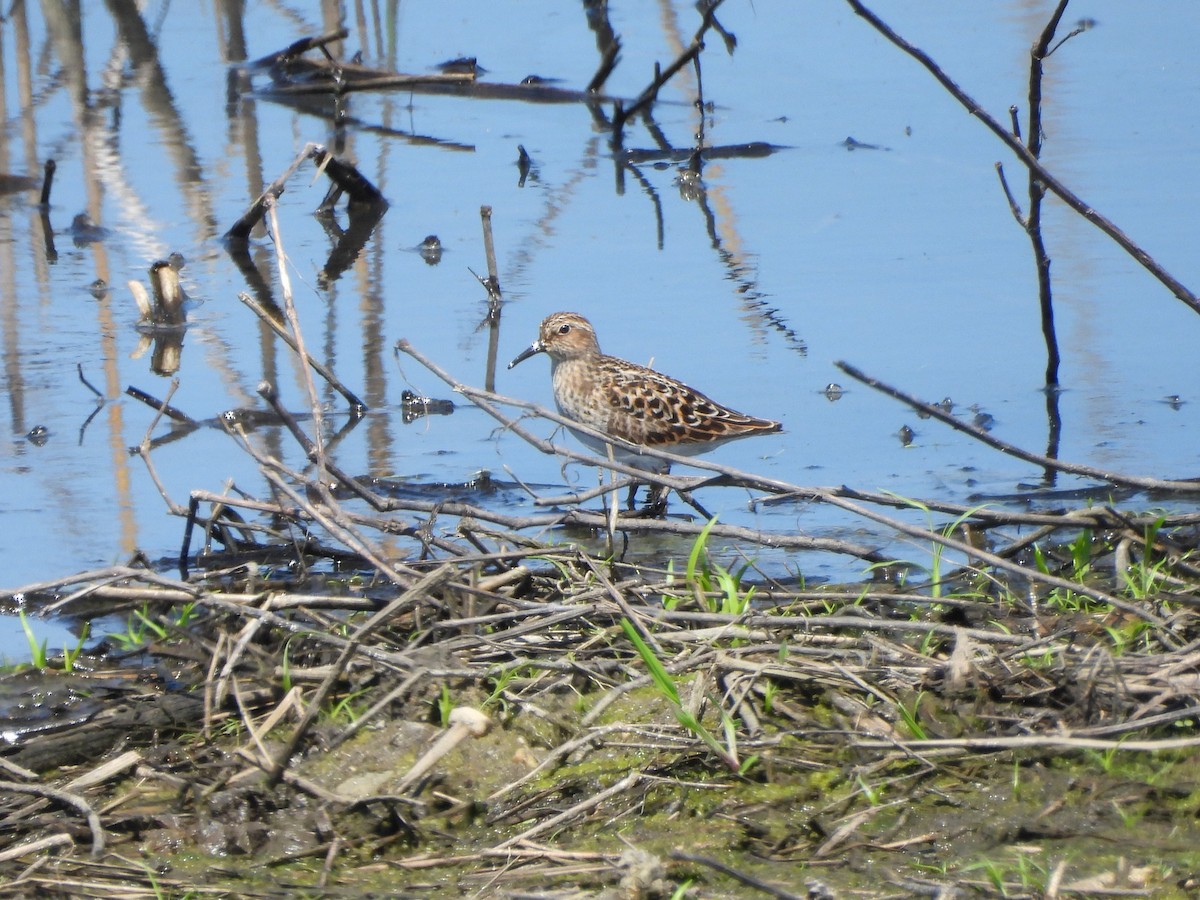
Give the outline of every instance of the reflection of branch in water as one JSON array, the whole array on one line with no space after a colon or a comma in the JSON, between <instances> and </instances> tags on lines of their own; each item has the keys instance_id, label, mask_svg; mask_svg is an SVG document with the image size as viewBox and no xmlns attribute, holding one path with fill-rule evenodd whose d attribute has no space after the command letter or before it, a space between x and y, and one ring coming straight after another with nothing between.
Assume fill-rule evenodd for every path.
<instances>
[{"instance_id":1,"label":"reflection of branch in water","mask_svg":"<svg viewBox=\"0 0 1200 900\"><path fill-rule=\"evenodd\" d=\"M808 351L807 344L788 323L783 312L776 307L769 306L767 302L767 295L756 290L746 292L743 298L743 305L752 313L779 334L787 344L789 348L801 356L806 356Z\"/></svg>"},{"instance_id":2,"label":"reflection of branch in water","mask_svg":"<svg viewBox=\"0 0 1200 900\"><path fill-rule=\"evenodd\" d=\"M644 192L651 200L654 209L656 228L656 246L660 251L664 248L665 240L665 229L662 203L657 191L651 183L636 166L618 160L616 164L620 169L629 171L638 182Z\"/></svg>"},{"instance_id":3,"label":"reflection of branch in water","mask_svg":"<svg viewBox=\"0 0 1200 900\"><path fill-rule=\"evenodd\" d=\"M741 255L727 249L717 231L717 220L708 201L707 193L700 179L696 200L704 215L712 247L729 273L729 278L737 285L736 290L744 306L783 337L791 349L803 356L807 355L807 344L786 321L779 309L767 306L765 294L759 290L756 278L750 267Z\"/></svg>"},{"instance_id":4,"label":"reflection of branch in water","mask_svg":"<svg viewBox=\"0 0 1200 900\"><path fill-rule=\"evenodd\" d=\"M724 0L713 0L705 4L701 23L688 47L671 63L663 70L656 62L655 69L655 77L643 92L627 107L618 102L613 112L613 125L614 135L619 134L630 117L649 107L657 98L659 90L680 70L695 59L704 48L704 36L715 20L715 12Z\"/></svg>"},{"instance_id":5,"label":"reflection of branch in water","mask_svg":"<svg viewBox=\"0 0 1200 900\"><path fill-rule=\"evenodd\" d=\"M169 400L178 387L178 379L173 379L166 400L161 400L134 386L127 386L125 393L154 409L157 413L148 426L141 445L128 448L129 455L146 454L151 448L175 442L190 434L202 426L201 422L196 420L177 408L170 405ZM163 415L175 423L172 431L153 440L149 437Z\"/></svg>"},{"instance_id":6,"label":"reflection of branch in water","mask_svg":"<svg viewBox=\"0 0 1200 900\"><path fill-rule=\"evenodd\" d=\"M341 428L324 439L320 448L303 432L295 415L283 407L273 386L264 380L258 387L258 392L271 407L274 421L282 423L302 447L312 466L319 462L321 455L329 453L337 447L362 419L362 414L351 414ZM222 414L221 423L228 431L236 427L244 430L245 418L234 418L235 410ZM264 411L253 411L260 414Z\"/></svg>"},{"instance_id":7,"label":"reflection of branch in water","mask_svg":"<svg viewBox=\"0 0 1200 900\"><path fill-rule=\"evenodd\" d=\"M790 348L803 356L807 354L807 344L786 321L779 309L767 306L764 294L760 291L754 274L743 256L726 248L717 228L717 218L709 203L702 175L702 162L709 154L704 150L678 151L668 148L668 158L685 153L690 165L679 174L679 190L684 199L695 201L702 212L712 248L716 250L721 263L728 272L744 307L782 336ZM654 201L659 231L659 247L662 247L662 217L657 195L636 166L626 165Z\"/></svg>"},{"instance_id":8,"label":"reflection of branch in water","mask_svg":"<svg viewBox=\"0 0 1200 900\"><path fill-rule=\"evenodd\" d=\"M283 321L284 317L283 312L273 298L271 284L256 264L250 254L250 244L248 239L235 238L224 243L227 252L256 298L261 307L271 311L271 317L277 321Z\"/></svg>"},{"instance_id":9,"label":"reflection of branch in water","mask_svg":"<svg viewBox=\"0 0 1200 900\"><path fill-rule=\"evenodd\" d=\"M317 276L319 288L326 289L344 273L357 259L388 207L387 202L367 204L351 203L348 208L348 229L341 229L332 210L323 203L318 217L327 235L333 243L329 256Z\"/></svg>"},{"instance_id":10,"label":"reflection of branch in water","mask_svg":"<svg viewBox=\"0 0 1200 900\"><path fill-rule=\"evenodd\" d=\"M630 149L623 151L624 161L633 164L667 161L682 162L691 160L698 153L703 161L725 159L764 158L788 147L764 142L750 142L739 144L680 149L673 148L662 139L659 150Z\"/></svg>"},{"instance_id":11,"label":"reflection of branch in water","mask_svg":"<svg viewBox=\"0 0 1200 900\"><path fill-rule=\"evenodd\" d=\"M619 47L620 41L610 21L608 3L604 0L584 0L583 5L587 26L595 35L596 46L602 57L608 56L612 51L614 44Z\"/></svg>"},{"instance_id":12,"label":"reflection of branch in water","mask_svg":"<svg viewBox=\"0 0 1200 900\"><path fill-rule=\"evenodd\" d=\"M44 256L47 262L52 265L58 261L58 255L54 239L54 231L50 220L48 207L39 207L39 222L43 239Z\"/></svg>"},{"instance_id":13,"label":"reflection of branch in water","mask_svg":"<svg viewBox=\"0 0 1200 900\"><path fill-rule=\"evenodd\" d=\"M336 241L319 276L323 287L337 279L355 260L389 206L380 191L353 165L332 155L321 144L309 143L297 156L282 174L266 187L239 219L225 233L226 250L244 274L260 300L254 301L244 294L239 297L296 351L296 344L281 326L286 314L272 300L269 284L263 274L258 271L249 254L250 231L259 223L285 189L287 181L306 160L312 160L329 178L332 185L318 211L327 234ZM335 387L360 414L366 406L323 366L313 360L313 367ZM348 196L349 228L341 232L332 216L333 206L343 193Z\"/></svg>"},{"instance_id":14,"label":"reflection of branch in water","mask_svg":"<svg viewBox=\"0 0 1200 900\"><path fill-rule=\"evenodd\" d=\"M604 83L615 67L619 57L621 46L619 38L614 37L605 49L595 75L589 82L586 89L589 94L598 94Z\"/></svg>"},{"instance_id":15,"label":"reflection of branch in water","mask_svg":"<svg viewBox=\"0 0 1200 900\"><path fill-rule=\"evenodd\" d=\"M784 338L790 348L805 356L807 345L785 321L779 310L767 307L752 271L742 255L728 250L718 232L717 218L710 205L703 180L703 164L709 160L766 157L784 148L765 142L751 142L733 145L705 146L703 101L699 100L701 125L691 149L675 149L653 118L651 105L647 105L641 112L641 119L657 149L625 149L622 144L624 131L614 126L611 150L617 174L618 193L622 193L625 171L631 172L654 205L659 250L665 245L662 206L656 191L638 168L638 164L668 161L687 162L687 167L680 171L678 181L681 197L695 201L703 213L711 245L728 273L742 304L748 311L768 324ZM718 4L708 3L710 14ZM699 56L696 56L697 76L699 80Z\"/></svg>"},{"instance_id":16,"label":"reflection of branch in water","mask_svg":"<svg viewBox=\"0 0 1200 900\"><path fill-rule=\"evenodd\" d=\"M359 133L374 135L420 147L434 147L445 150L472 153L477 148L473 144L416 132L369 121L345 113L339 106L335 99L325 94L269 94L262 98L304 114L313 116L325 121L337 121L339 127Z\"/></svg>"},{"instance_id":17,"label":"reflection of branch in water","mask_svg":"<svg viewBox=\"0 0 1200 900\"><path fill-rule=\"evenodd\" d=\"M235 428L247 432L262 428L276 427L282 424L299 434L299 427L295 415L283 409L271 391L268 397L260 386L260 394L269 401L270 408L237 408L225 410L215 417L197 420L181 410L135 386L127 386L126 394L144 403L158 413L147 431L147 435L152 432L160 417L165 416L174 423L171 431L152 439L147 438L144 449L153 449L181 440L200 428L205 427L227 430ZM352 413L341 427L326 440L326 448L332 448L342 441L364 417ZM136 455L143 448L131 447L129 452Z\"/></svg>"},{"instance_id":18,"label":"reflection of branch in water","mask_svg":"<svg viewBox=\"0 0 1200 900\"><path fill-rule=\"evenodd\" d=\"M78 440L79 446L82 446L84 435L91 422L107 402L104 394L97 389L86 377L83 372L82 365L77 362L77 371L79 379L96 397L96 407L88 416L80 427Z\"/></svg>"},{"instance_id":19,"label":"reflection of branch in water","mask_svg":"<svg viewBox=\"0 0 1200 900\"><path fill-rule=\"evenodd\" d=\"M117 25L121 41L127 49L133 65L134 83L140 87L144 104L151 113L149 121L163 132L161 142L177 165L176 177L182 197L191 204L194 221L205 223L206 229L215 228L216 218L211 205L211 196L205 185L204 169L183 118L178 109L160 61L158 49L137 6L130 0L108 0L107 5Z\"/></svg>"}]
</instances>

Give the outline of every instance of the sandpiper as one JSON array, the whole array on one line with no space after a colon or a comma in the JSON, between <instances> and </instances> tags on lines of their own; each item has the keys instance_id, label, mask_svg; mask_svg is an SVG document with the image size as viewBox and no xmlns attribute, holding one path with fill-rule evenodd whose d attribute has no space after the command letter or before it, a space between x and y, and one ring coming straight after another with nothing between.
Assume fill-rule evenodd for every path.
<instances>
[{"instance_id":1,"label":"sandpiper","mask_svg":"<svg viewBox=\"0 0 1200 900\"><path fill-rule=\"evenodd\" d=\"M508 364L509 369L533 355L544 352L550 356L554 399L562 416L632 443L687 456L701 454L734 439L780 431L781 423L739 413L716 402L688 385L641 365L601 353L594 329L588 320L575 312L557 312L543 319L537 340ZM621 462L650 471L666 473L670 463L616 449L616 456ZM587 434L575 432L580 441L603 453L608 445ZM656 494L651 496L652 507L661 500ZM632 507L634 489L630 489L629 503Z\"/></svg>"}]
</instances>

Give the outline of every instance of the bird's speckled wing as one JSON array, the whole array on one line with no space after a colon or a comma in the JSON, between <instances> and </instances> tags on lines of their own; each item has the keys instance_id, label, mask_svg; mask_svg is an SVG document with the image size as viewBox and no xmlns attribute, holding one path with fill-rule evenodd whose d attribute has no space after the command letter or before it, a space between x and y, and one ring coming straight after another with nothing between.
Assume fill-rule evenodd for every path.
<instances>
[{"instance_id":1,"label":"bird's speckled wing","mask_svg":"<svg viewBox=\"0 0 1200 900\"><path fill-rule=\"evenodd\" d=\"M723 406L683 383L655 371L612 357L602 356L597 362L601 393L610 408L607 432L638 444L667 447L692 444L713 444L742 437L780 431L780 423L746 415Z\"/></svg>"}]
</instances>

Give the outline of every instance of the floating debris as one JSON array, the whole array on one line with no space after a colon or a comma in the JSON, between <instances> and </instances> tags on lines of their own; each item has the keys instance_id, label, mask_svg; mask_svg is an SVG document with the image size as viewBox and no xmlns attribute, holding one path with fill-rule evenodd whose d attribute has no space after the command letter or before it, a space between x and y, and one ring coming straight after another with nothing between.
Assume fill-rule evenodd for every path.
<instances>
[{"instance_id":1,"label":"floating debris","mask_svg":"<svg viewBox=\"0 0 1200 900\"><path fill-rule=\"evenodd\" d=\"M972 422L974 426L984 431L990 431L994 426L995 420L993 415L983 410L976 404L969 408L975 413Z\"/></svg>"},{"instance_id":2,"label":"floating debris","mask_svg":"<svg viewBox=\"0 0 1200 900\"><path fill-rule=\"evenodd\" d=\"M443 253L443 245L437 235L432 234L425 237L423 241L416 248L419 253L426 263L432 266L440 263Z\"/></svg>"},{"instance_id":3,"label":"floating debris","mask_svg":"<svg viewBox=\"0 0 1200 900\"><path fill-rule=\"evenodd\" d=\"M418 396L413 392L407 389L402 392L401 398L402 408L402 419L405 424L410 424L423 416L440 415L451 415L455 408L453 401Z\"/></svg>"},{"instance_id":4,"label":"floating debris","mask_svg":"<svg viewBox=\"0 0 1200 900\"><path fill-rule=\"evenodd\" d=\"M142 332L139 343L130 356L134 359L141 358L152 345L154 349L151 360L151 370L160 375L173 375L178 369L180 364L184 331L186 327L186 294L181 286L177 266L171 261L160 260L151 265L149 273L153 295L153 303L142 283L130 280L128 287L139 310L139 328ZM178 256L181 265L182 256Z\"/></svg>"},{"instance_id":5,"label":"floating debris","mask_svg":"<svg viewBox=\"0 0 1200 900\"><path fill-rule=\"evenodd\" d=\"M519 154L517 164L519 172L519 176L518 187L524 187L526 181L531 172L534 172L534 180L537 181L536 171L533 166L532 160L523 145L518 144L518 148Z\"/></svg>"},{"instance_id":6,"label":"floating debris","mask_svg":"<svg viewBox=\"0 0 1200 900\"><path fill-rule=\"evenodd\" d=\"M443 62L433 67L444 74L463 74L477 76L484 74L488 71L478 65L476 57L467 57L463 56Z\"/></svg>"},{"instance_id":7,"label":"floating debris","mask_svg":"<svg viewBox=\"0 0 1200 900\"><path fill-rule=\"evenodd\" d=\"M187 298L179 279L178 272L182 264L176 266L172 261L160 260L152 264L149 270L149 275L154 298L152 304L145 289L140 282L130 281L128 286L138 307L142 322L154 325L181 326L186 323L185 302Z\"/></svg>"},{"instance_id":8,"label":"floating debris","mask_svg":"<svg viewBox=\"0 0 1200 900\"><path fill-rule=\"evenodd\" d=\"M109 230L94 223L85 211L76 215L72 221L70 229L76 247L82 247L89 244L103 241L109 234Z\"/></svg>"},{"instance_id":9,"label":"floating debris","mask_svg":"<svg viewBox=\"0 0 1200 900\"><path fill-rule=\"evenodd\" d=\"M887 152L892 149L882 145L878 145L860 142L851 136L849 136L840 144L849 151L860 150L874 150Z\"/></svg>"},{"instance_id":10,"label":"floating debris","mask_svg":"<svg viewBox=\"0 0 1200 900\"><path fill-rule=\"evenodd\" d=\"M704 196L705 190L702 178L699 172L691 168L684 168L678 171L677 183L680 195L684 200L693 201L698 200Z\"/></svg>"}]
</instances>

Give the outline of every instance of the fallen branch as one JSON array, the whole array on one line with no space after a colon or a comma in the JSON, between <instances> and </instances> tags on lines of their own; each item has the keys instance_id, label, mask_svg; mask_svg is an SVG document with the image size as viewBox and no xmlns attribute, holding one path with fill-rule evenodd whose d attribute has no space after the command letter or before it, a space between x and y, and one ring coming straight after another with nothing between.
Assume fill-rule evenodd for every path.
<instances>
[{"instance_id":1,"label":"fallen branch","mask_svg":"<svg viewBox=\"0 0 1200 900\"><path fill-rule=\"evenodd\" d=\"M1006 454L1042 467L1070 474L1094 478L1114 484L1157 491L1200 492L1200 481L1188 480L1166 480L1120 473L1049 458L1022 449L993 436L988 432L973 426L944 411L940 406L924 402L880 380L867 375L857 368L843 361L837 361L835 365L853 378L908 405L922 414L940 421L973 438Z\"/></svg>"}]
</instances>

